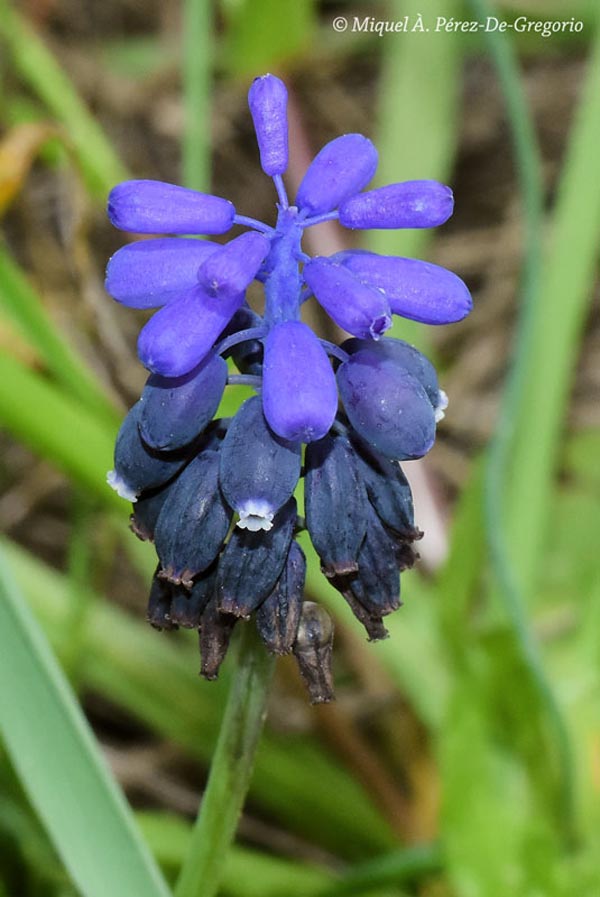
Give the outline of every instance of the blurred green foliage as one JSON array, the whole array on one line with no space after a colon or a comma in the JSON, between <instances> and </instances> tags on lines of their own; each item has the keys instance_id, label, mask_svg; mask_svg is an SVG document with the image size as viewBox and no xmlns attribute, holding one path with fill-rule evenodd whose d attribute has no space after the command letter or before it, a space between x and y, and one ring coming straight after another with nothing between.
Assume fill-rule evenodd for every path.
<instances>
[{"instance_id":1,"label":"blurred green foliage","mask_svg":"<svg viewBox=\"0 0 600 897\"><path fill-rule=\"evenodd\" d=\"M251 805L288 833L325 851L330 862L285 860L270 851L235 847L223 864L222 894L236 896L432 893L460 897L598 897L600 874L595 850L600 832L599 787L600 741L600 579L597 562L600 431L565 432L569 393L595 274L600 233L600 41L595 34L596 4L507 0L494 8L502 16L583 17L585 30L552 43L510 33L503 37L513 89L522 92L517 53L586 52L586 82L571 130L553 210L527 249L542 259L541 282L521 297L530 317L519 316L525 387L514 397L509 468L497 471L504 505L498 518L485 521L486 457L474 461L468 485L455 508L448 562L432 579L413 573L405 580L410 606L389 621L391 639L371 648L374 668L411 707L432 747L443 794L438 843L404 847L370 789L316 733L265 731L250 792ZM0 244L0 324L18 335L25 352L4 341L0 349L0 421L13 437L63 472L80 501L69 572L60 572L4 539L0 567L0 726L6 751L0 758L0 896L63 897L78 894L145 897L167 893L157 866L173 882L191 834L187 820L162 812L133 815L103 762L74 694L96 693L206 767L214 749L229 675L216 685L197 682L195 648L185 634L161 639L93 588L81 595L90 561L86 532L97 528L111 546L122 542L138 570L152 571L151 553L125 533L126 509L104 483L120 413L86 359L71 345L6 247ZM211 148L207 139L212 77L246 80L261 71L317 65L327 54L351 57L379 38L332 40L330 4L265 0L225 0L216 8L204 0L185 0L182 71L186 116L182 171L187 183L201 188L209 182ZM493 52L481 36L445 34L440 40L382 39L376 116L382 181L406 177L449 178L459 140L461 79L465 60ZM43 161L77 170L91 203L101 204L113 183L128 176L118 154L47 44L15 4L0 0L0 39L5 65L25 88L0 102L0 125L52 121L58 128ZM100 48L112 67L131 74L178 63L180 54L144 36ZM315 554L309 551L308 591L332 610L350 639L358 636L356 622L320 575ZM524 600L514 612L488 556L490 526L507 542L506 562ZM375 234L368 247L383 252L426 255L429 233ZM367 4L369 14L394 20L423 11L417 0ZM472 4L430 0L428 16L473 17ZM515 133L522 126L507 95L508 120ZM424 344L422 328L404 326L403 335ZM225 397L224 414L241 400L235 387ZM354 5L338 3L337 10L354 14Z\"/></svg>"}]
</instances>

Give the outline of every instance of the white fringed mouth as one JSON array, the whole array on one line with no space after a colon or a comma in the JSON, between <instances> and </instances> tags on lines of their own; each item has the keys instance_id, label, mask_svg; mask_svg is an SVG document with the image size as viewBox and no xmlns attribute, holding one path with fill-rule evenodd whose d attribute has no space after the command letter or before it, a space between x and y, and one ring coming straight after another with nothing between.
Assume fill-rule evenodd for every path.
<instances>
[{"instance_id":1,"label":"white fringed mouth","mask_svg":"<svg viewBox=\"0 0 600 897\"><path fill-rule=\"evenodd\" d=\"M119 476L115 470L112 470L107 473L106 480L109 486L122 498L135 503L138 496L136 492Z\"/></svg>"},{"instance_id":2,"label":"white fringed mouth","mask_svg":"<svg viewBox=\"0 0 600 897\"><path fill-rule=\"evenodd\" d=\"M246 529L253 532L257 532L261 530L268 531L272 528L272 524L274 513L270 505L265 502L248 501L246 504L238 509L240 519L237 522L237 526L242 529Z\"/></svg>"},{"instance_id":3,"label":"white fringed mouth","mask_svg":"<svg viewBox=\"0 0 600 897\"><path fill-rule=\"evenodd\" d=\"M436 423L442 420L445 416L445 409L448 407L449 401L448 397L444 390L440 389L438 395L438 403L435 407L435 419Z\"/></svg>"}]
</instances>

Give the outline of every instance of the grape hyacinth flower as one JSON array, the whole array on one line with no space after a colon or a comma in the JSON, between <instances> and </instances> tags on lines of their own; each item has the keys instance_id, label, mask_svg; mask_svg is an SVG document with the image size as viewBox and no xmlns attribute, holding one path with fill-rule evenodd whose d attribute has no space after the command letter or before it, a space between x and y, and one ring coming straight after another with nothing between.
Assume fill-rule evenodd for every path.
<instances>
[{"instance_id":1,"label":"grape hyacinth flower","mask_svg":"<svg viewBox=\"0 0 600 897\"><path fill-rule=\"evenodd\" d=\"M411 492L399 462L423 457L431 448L447 401L430 361L405 341L385 336L395 315L434 325L461 321L471 310L470 292L456 275L431 263L353 250L311 259L301 248L305 229L334 218L347 228L426 228L443 224L453 212L452 190L430 179L405 182L368 190L379 157L369 138L349 133L329 142L311 162L291 206L282 178L288 165L287 92L282 80L267 74L253 82L248 95L263 171L273 179L278 198L275 226L239 214L227 199L152 180L133 180L116 186L109 196L108 215L117 228L142 234L168 234L121 247L108 263L106 289L118 301L135 309L159 309L140 331L137 354L150 373L141 397L123 421L108 483L133 505L132 528L140 538L153 541L159 558L148 605L148 620L161 630L182 627L199 629L202 675L215 679L236 623L253 617L266 648L276 654L294 653L313 702L332 698L331 659L333 628L326 611L303 597L306 560L295 536L305 527L321 560L323 573L345 598L373 641L387 636L382 619L400 606L400 572L414 564L413 542L422 536L414 522ZM349 337L340 347L322 340L301 319L301 305L312 296ZM227 382L250 384L256 392L231 419L214 419ZM247 305L246 290L254 280L263 285L266 308L260 316ZM227 234L236 224L245 230L224 244L193 237ZM295 494L300 478L304 477L304 506L299 517ZM229 357L240 373L227 373Z\"/></svg>"}]
</instances>

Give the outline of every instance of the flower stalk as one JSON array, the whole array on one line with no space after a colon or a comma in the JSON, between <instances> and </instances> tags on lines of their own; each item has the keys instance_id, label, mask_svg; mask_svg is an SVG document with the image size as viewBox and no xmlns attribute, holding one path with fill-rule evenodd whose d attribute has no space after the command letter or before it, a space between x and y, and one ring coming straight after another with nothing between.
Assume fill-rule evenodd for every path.
<instances>
[{"instance_id":1,"label":"flower stalk","mask_svg":"<svg viewBox=\"0 0 600 897\"><path fill-rule=\"evenodd\" d=\"M255 755L265 718L269 687L274 667L274 657L266 653L252 624L240 626L237 661L230 691L208 780L186 858L183 864L174 892L175 897L213 897L217 892L221 879L224 859L234 837L241 811L251 779Z\"/></svg>"}]
</instances>

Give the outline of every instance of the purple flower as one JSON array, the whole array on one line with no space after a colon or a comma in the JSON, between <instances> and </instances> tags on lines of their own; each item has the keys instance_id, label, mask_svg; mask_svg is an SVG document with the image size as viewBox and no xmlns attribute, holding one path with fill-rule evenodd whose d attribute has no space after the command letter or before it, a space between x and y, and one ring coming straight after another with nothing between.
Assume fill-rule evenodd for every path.
<instances>
[{"instance_id":1,"label":"purple flower","mask_svg":"<svg viewBox=\"0 0 600 897\"><path fill-rule=\"evenodd\" d=\"M118 185L109 196L108 214L115 227L156 237L123 247L109 261L105 288L119 303L140 309L159 309L140 331L137 354L151 375L140 401L129 414L118 438L110 484L136 503L131 526L141 538L155 539L160 561L147 614L153 625L201 627L202 674L214 679L226 651L234 624L256 612L260 633L270 651L294 653L314 701L330 698L331 627L309 601L302 603L305 562L293 535L306 524L327 574L373 639L386 637L382 617L400 605L399 571L413 564L412 542L421 535L414 525L411 492L397 462L423 456L434 444L436 425L447 403L431 363L410 344L386 336L394 314L433 325L462 320L472 307L468 289L456 275L431 263L355 250L310 259L301 246L306 229L331 219L350 229L435 227L453 214L451 189L432 180L417 180L369 189L379 159L372 141L360 134L345 134L324 145L307 170L292 204L282 180L288 164L287 90L280 79L268 74L253 82L248 97L263 171L273 179L278 201L274 227L239 213L227 199L152 180L135 180ZM352 336L339 347L322 341L301 318L302 303L313 296L335 323ZM213 419L227 381L251 384L259 394L245 403L232 421ZM254 280L264 286L265 312L260 316L247 305L246 291ZM189 237L226 234L236 224L246 230L224 244ZM305 475L305 519L296 515L295 491L300 477ZM227 376L224 359L231 357L241 373ZM311 655L306 646L316 639L323 644ZM305 467L301 470L301 443L307 444Z\"/></svg>"}]
</instances>

